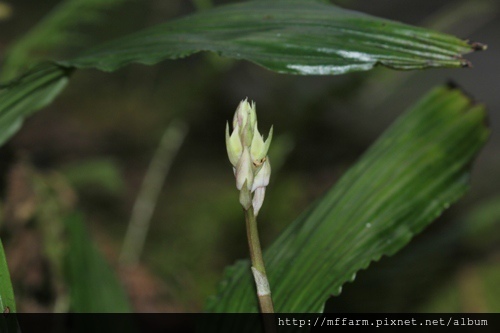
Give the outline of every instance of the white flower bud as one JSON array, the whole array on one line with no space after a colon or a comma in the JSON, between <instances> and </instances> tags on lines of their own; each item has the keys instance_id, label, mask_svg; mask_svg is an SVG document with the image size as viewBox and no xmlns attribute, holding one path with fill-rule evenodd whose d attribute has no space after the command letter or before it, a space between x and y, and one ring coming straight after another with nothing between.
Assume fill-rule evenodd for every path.
<instances>
[{"instance_id":1,"label":"white flower bud","mask_svg":"<svg viewBox=\"0 0 500 333\"><path fill-rule=\"evenodd\" d=\"M252 204L254 211L255 216L257 216L263 203L265 195L265 192L266 188L264 187L258 187L255 192L252 200Z\"/></svg>"},{"instance_id":2,"label":"white flower bud","mask_svg":"<svg viewBox=\"0 0 500 333\"><path fill-rule=\"evenodd\" d=\"M257 123L256 107L254 102L252 101L253 102L249 105L248 112L248 121L247 119L250 128L253 130Z\"/></svg>"},{"instance_id":3,"label":"white flower bud","mask_svg":"<svg viewBox=\"0 0 500 333\"><path fill-rule=\"evenodd\" d=\"M245 183L240 191L240 193L239 200L244 209L247 210L252 206L252 198L250 190L248 188Z\"/></svg>"},{"instance_id":4,"label":"white flower bud","mask_svg":"<svg viewBox=\"0 0 500 333\"><path fill-rule=\"evenodd\" d=\"M255 126L253 139L251 145L251 157L253 162L255 166L259 166L263 163L264 159L267 155L270 144L272 139L273 132L273 128L272 126L267 140L264 142L263 136L260 133L257 128L257 123Z\"/></svg>"},{"instance_id":5,"label":"white flower bud","mask_svg":"<svg viewBox=\"0 0 500 333\"><path fill-rule=\"evenodd\" d=\"M248 102L246 98L244 101L240 102L233 118L233 126L234 128L238 125L240 129L243 129L247 123L249 116L252 112L252 106Z\"/></svg>"},{"instance_id":6,"label":"white flower bud","mask_svg":"<svg viewBox=\"0 0 500 333\"><path fill-rule=\"evenodd\" d=\"M232 165L236 180L236 186L240 192L240 202L246 211L253 206L255 215L257 215L262 205L265 194L265 189L269 182L271 171L271 167L267 155L273 134L272 126L266 141L257 128L257 119L255 103L249 103L246 98L238 106L233 118L233 130L230 134L229 124L226 124L226 146L229 159Z\"/></svg>"},{"instance_id":7,"label":"white flower bud","mask_svg":"<svg viewBox=\"0 0 500 333\"><path fill-rule=\"evenodd\" d=\"M269 183L271 171L271 168L269 158L267 158L262 165L262 166L255 176L253 182L251 189L252 193L253 192L258 188L262 187L266 187Z\"/></svg>"},{"instance_id":8,"label":"white flower bud","mask_svg":"<svg viewBox=\"0 0 500 333\"><path fill-rule=\"evenodd\" d=\"M243 150L242 144L238 135L238 130L239 130L238 126L235 127L232 134L230 136L229 133L229 125L227 122L226 127L226 146L229 159L232 165L235 166L240 158Z\"/></svg>"},{"instance_id":9,"label":"white flower bud","mask_svg":"<svg viewBox=\"0 0 500 333\"><path fill-rule=\"evenodd\" d=\"M253 179L254 177L252 168L252 164L249 151L247 147L244 147L242 154L236 166L236 170L235 174L236 178L236 186L240 191L246 181L247 188L251 188L253 184Z\"/></svg>"}]
</instances>

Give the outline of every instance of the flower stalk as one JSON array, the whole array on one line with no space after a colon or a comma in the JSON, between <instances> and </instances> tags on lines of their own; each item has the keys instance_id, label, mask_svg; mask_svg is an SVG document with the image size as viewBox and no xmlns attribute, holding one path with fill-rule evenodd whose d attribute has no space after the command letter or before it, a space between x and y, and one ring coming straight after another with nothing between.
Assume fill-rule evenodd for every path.
<instances>
[{"instance_id":1,"label":"flower stalk","mask_svg":"<svg viewBox=\"0 0 500 333\"><path fill-rule=\"evenodd\" d=\"M258 130L255 104L244 100L239 105L233 118L233 129L230 134L229 124L226 125L226 144L228 156L233 168L236 180L236 187L240 191L239 200L244 210L248 242L252 265L251 269L256 286L260 309L261 313L274 313L272 298L261 249L256 218L263 204L266 188L269 183L271 167L267 154L272 138L273 131L272 126L266 141Z\"/></svg>"},{"instance_id":2,"label":"flower stalk","mask_svg":"<svg viewBox=\"0 0 500 333\"><path fill-rule=\"evenodd\" d=\"M252 266L251 268L256 286L260 309L262 313L274 313L274 308L269 283L267 277L260 244L257 227L257 223L252 206L245 212L246 228Z\"/></svg>"}]
</instances>

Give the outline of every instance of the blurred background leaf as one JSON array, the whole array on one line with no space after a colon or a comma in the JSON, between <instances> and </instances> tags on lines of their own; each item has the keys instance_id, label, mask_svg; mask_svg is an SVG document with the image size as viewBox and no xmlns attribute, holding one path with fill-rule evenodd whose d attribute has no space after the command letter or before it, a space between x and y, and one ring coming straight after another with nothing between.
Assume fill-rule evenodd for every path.
<instances>
[{"instance_id":1,"label":"blurred background leaf","mask_svg":"<svg viewBox=\"0 0 500 333\"><path fill-rule=\"evenodd\" d=\"M57 6L28 32L14 44L10 45L6 55L7 60L3 63L0 81L6 81L14 78L31 66L39 62L55 55L57 50L70 45L80 45L80 49L85 40L85 35L78 32L77 28L85 24L96 25L103 22L105 18L103 12L107 9L123 4L126 0L63 0L57 4ZM0 18L2 11L2 5L0 2Z\"/></svg>"},{"instance_id":2,"label":"blurred background leaf","mask_svg":"<svg viewBox=\"0 0 500 333\"><path fill-rule=\"evenodd\" d=\"M101 159L87 160L80 162L66 165L62 171L66 178L77 191L92 191L93 194L108 195L116 196L122 193L125 189L125 184L118 165L112 159Z\"/></svg>"},{"instance_id":3,"label":"blurred background leaf","mask_svg":"<svg viewBox=\"0 0 500 333\"><path fill-rule=\"evenodd\" d=\"M12 14L12 9L10 5L9 4L2 1L0 1L0 21L5 20L7 20Z\"/></svg>"},{"instance_id":4,"label":"blurred background leaf","mask_svg":"<svg viewBox=\"0 0 500 333\"><path fill-rule=\"evenodd\" d=\"M67 219L66 224L68 231L68 250L66 258L66 263L67 277L70 290L71 304L71 310L75 312L84 313L113 313L117 312L122 313L131 312L131 308L127 297L115 274L105 261L93 244L85 228L83 219L81 215L72 215Z\"/></svg>"},{"instance_id":5,"label":"blurred background leaf","mask_svg":"<svg viewBox=\"0 0 500 333\"><path fill-rule=\"evenodd\" d=\"M4 250L2 242L0 240L0 309L2 312L16 312L16 305L12 286L8 267Z\"/></svg>"}]
</instances>

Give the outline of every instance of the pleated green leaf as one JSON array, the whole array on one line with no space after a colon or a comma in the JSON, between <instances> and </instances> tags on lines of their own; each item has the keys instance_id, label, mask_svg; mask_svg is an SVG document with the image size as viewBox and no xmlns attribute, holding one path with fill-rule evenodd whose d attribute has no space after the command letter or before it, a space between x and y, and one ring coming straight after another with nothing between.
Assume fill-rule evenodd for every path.
<instances>
[{"instance_id":1,"label":"pleated green leaf","mask_svg":"<svg viewBox=\"0 0 500 333\"><path fill-rule=\"evenodd\" d=\"M53 64L45 64L37 67L2 89L0 87L0 146L12 136L20 128L25 117L47 105L57 96L67 83L69 74L72 70Z\"/></svg>"},{"instance_id":2,"label":"pleated green leaf","mask_svg":"<svg viewBox=\"0 0 500 333\"><path fill-rule=\"evenodd\" d=\"M10 275L7 263L3 246L0 239L0 314L6 312L16 312L16 307L13 290L11 282Z\"/></svg>"},{"instance_id":3,"label":"pleated green leaf","mask_svg":"<svg viewBox=\"0 0 500 333\"><path fill-rule=\"evenodd\" d=\"M431 92L414 107L397 120L327 194L309 210L290 225L264 254L276 312L286 312L313 313L322 311L325 301L332 295L340 294L343 283L354 280L356 272L385 255L392 255L410 241L412 237L440 215L448 206L462 196L468 187L470 169L473 159L487 139L489 132L485 125L485 111L482 105L476 105L457 88L441 87ZM250 275L249 261L242 261L228 269L217 295L209 300L206 310L210 312L258 312L254 283Z\"/></svg>"},{"instance_id":4,"label":"pleated green leaf","mask_svg":"<svg viewBox=\"0 0 500 333\"><path fill-rule=\"evenodd\" d=\"M331 75L370 69L378 64L397 69L419 69L433 67L453 67L468 66L469 62L460 55L483 47L445 34L367 15L317 1L291 0L264 1L258 0L222 6L150 28L88 50L78 57L62 64L79 68L94 68L111 71L130 63L153 64L165 59L175 59L184 57L200 51L212 51L226 57L248 60L275 71L285 73L311 75Z\"/></svg>"}]
</instances>

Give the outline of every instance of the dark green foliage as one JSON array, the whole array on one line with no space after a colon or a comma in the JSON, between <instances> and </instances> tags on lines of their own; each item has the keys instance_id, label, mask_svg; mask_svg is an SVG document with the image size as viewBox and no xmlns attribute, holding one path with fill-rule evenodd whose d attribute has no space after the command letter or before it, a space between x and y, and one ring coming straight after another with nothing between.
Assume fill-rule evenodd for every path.
<instances>
[{"instance_id":1,"label":"dark green foliage","mask_svg":"<svg viewBox=\"0 0 500 333\"><path fill-rule=\"evenodd\" d=\"M218 7L212 10L201 12L182 19L156 26L86 51L81 56L61 64L81 68L96 68L107 71L112 71L129 63L136 62L150 65L165 59L178 59L200 51L212 51L226 57L249 60L277 72L310 75L333 75L369 69L378 64L397 69L420 69L432 67L457 67L470 65L461 55L481 47L448 35L370 16L331 5L307 1L249 1L243 3Z\"/></svg>"}]
</instances>

